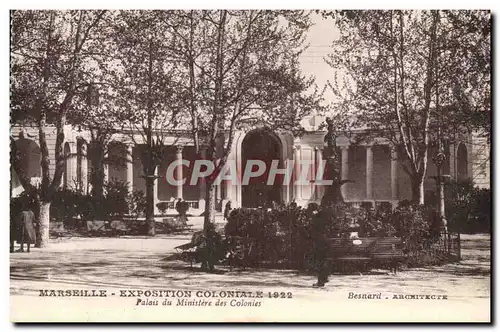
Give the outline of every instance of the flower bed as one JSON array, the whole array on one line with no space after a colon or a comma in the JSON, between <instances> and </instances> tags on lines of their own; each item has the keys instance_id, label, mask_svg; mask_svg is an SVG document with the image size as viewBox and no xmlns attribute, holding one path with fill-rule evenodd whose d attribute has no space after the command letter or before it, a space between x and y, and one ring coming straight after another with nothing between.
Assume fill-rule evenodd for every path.
<instances>
[{"instance_id":1,"label":"flower bed","mask_svg":"<svg viewBox=\"0 0 500 332\"><path fill-rule=\"evenodd\" d=\"M268 210L260 209L240 208L232 210L225 228L226 237L230 243L232 237L245 239L245 256L237 262L241 266L260 266L267 265L303 269L310 269L312 265L314 243L311 235L313 216L321 211L319 206L311 203L308 208L302 208L292 204L288 205L280 205ZM359 225L359 237L399 237L403 239L405 252L411 259L412 266L421 264L419 257L424 257L431 244L439 241L439 231L436 224L435 213L420 206L404 205L392 211L356 208L348 204L340 204L320 213L329 216L325 228L325 238L340 238L349 236L349 230L353 224Z\"/></svg>"}]
</instances>

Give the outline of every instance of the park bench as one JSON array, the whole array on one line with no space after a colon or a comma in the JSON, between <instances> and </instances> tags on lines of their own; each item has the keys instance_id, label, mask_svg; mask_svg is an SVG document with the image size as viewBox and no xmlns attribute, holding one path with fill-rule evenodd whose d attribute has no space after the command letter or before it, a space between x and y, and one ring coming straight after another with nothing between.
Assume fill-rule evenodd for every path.
<instances>
[{"instance_id":1,"label":"park bench","mask_svg":"<svg viewBox=\"0 0 500 332\"><path fill-rule=\"evenodd\" d=\"M116 236L123 235L127 234L130 230L130 226L127 226L127 222L120 220L110 220L112 221L104 220L90 220L86 221L87 227L87 231L90 236L97 236L101 235L110 236Z\"/></svg>"},{"instance_id":2,"label":"park bench","mask_svg":"<svg viewBox=\"0 0 500 332\"><path fill-rule=\"evenodd\" d=\"M192 237L190 242L177 246L174 248L178 253L181 259L190 262L191 268L194 262L201 262L203 268L203 265L210 266L210 262L207 260L210 255L212 258L211 260L213 264L223 260L225 251L225 242L221 237L219 240L219 244L214 247L211 247L211 254L209 255L207 244L203 231L198 231L193 233Z\"/></svg>"},{"instance_id":3,"label":"park bench","mask_svg":"<svg viewBox=\"0 0 500 332\"><path fill-rule=\"evenodd\" d=\"M387 267L396 274L400 263L404 258L402 238L392 237L379 237L375 238L359 238L355 239L343 238L331 238L327 239L328 248L326 260L343 268L347 266L360 265L367 267L374 265Z\"/></svg>"},{"instance_id":4,"label":"park bench","mask_svg":"<svg viewBox=\"0 0 500 332\"><path fill-rule=\"evenodd\" d=\"M180 255L183 260L188 260L192 268L193 263L199 259L198 254L198 247L203 241L203 231L198 231L193 234L190 242L177 246L174 248Z\"/></svg>"},{"instance_id":5,"label":"park bench","mask_svg":"<svg viewBox=\"0 0 500 332\"><path fill-rule=\"evenodd\" d=\"M197 258L197 244L193 243L194 242L190 242L185 244L177 246L173 249L176 249L180 255L181 258L190 262L190 266L192 267L194 262L196 262Z\"/></svg>"},{"instance_id":6,"label":"park bench","mask_svg":"<svg viewBox=\"0 0 500 332\"><path fill-rule=\"evenodd\" d=\"M231 271L234 266L239 265L244 262L248 262L248 259L254 249L255 244L253 239L246 237L236 236L232 236L227 238L226 244L227 246L227 262Z\"/></svg>"},{"instance_id":7,"label":"park bench","mask_svg":"<svg viewBox=\"0 0 500 332\"><path fill-rule=\"evenodd\" d=\"M58 237L63 235L66 231L63 222L59 222L51 220L49 227L50 235Z\"/></svg>"}]
</instances>

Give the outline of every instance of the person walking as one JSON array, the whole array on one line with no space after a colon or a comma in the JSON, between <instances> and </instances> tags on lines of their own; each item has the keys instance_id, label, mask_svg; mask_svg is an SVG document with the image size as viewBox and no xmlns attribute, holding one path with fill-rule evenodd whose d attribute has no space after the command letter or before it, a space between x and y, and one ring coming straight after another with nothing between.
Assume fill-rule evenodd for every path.
<instances>
[{"instance_id":1,"label":"person walking","mask_svg":"<svg viewBox=\"0 0 500 332\"><path fill-rule=\"evenodd\" d=\"M326 215L325 210L321 210L317 213L313 214L312 221L312 235L314 246L314 259L317 276L317 283L313 284L313 287L324 287L325 283L328 282L328 267L325 261L328 247L327 245L326 226Z\"/></svg>"},{"instance_id":2,"label":"person walking","mask_svg":"<svg viewBox=\"0 0 500 332\"><path fill-rule=\"evenodd\" d=\"M231 201L228 201L225 206L224 211L224 215L223 217L225 221L227 221L231 211L232 210L231 205Z\"/></svg>"},{"instance_id":3,"label":"person walking","mask_svg":"<svg viewBox=\"0 0 500 332\"><path fill-rule=\"evenodd\" d=\"M176 209L179 214L178 219L180 224L185 225L187 224L187 212L189 208L189 207L188 203L182 200L182 198L179 198L178 202L176 204Z\"/></svg>"}]
</instances>

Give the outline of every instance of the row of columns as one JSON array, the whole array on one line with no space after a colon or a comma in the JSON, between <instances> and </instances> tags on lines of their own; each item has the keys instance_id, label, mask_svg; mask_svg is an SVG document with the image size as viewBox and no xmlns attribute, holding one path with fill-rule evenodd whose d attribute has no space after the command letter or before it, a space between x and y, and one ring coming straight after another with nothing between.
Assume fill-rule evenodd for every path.
<instances>
[{"instance_id":1,"label":"row of columns","mask_svg":"<svg viewBox=\"0 0 500 332\"><path fill-rule=\"evenodd\" d=\"M366 186L365 199L369 200L373 200L373 147L370 145L365 146L366 152ZM391 151L391 159L390 163L391 167L391 200L399 200L398 175L398 155L396 150L392 148ZM341 154L341 180L349 180L349 146L340 146ZM322 161L322 152L323 146L315 147L315 157L316 169L318 169L318 165L321 165ZM300 148L298 145L295 149L295 159L296 167L298 167L301 157ZM315 186L315 197L319 198L324 194L324 190L323 186ZM342 185L341 190L343 197L346 197L347 193L347 189L346 185ZM295 185L296 196L301 197L300 192L300 186ZM314 178L317 174L313 174Z\"/></svg>"},{"instance_id":2,"label":"row of columns","mask_svg":"<svg viewBox=\"0 0 500 332\"><path fill-rule=\"evenodd\" d=\"M69 170L71 174L68 178L68 183L70 186L74 183L73 178L78 179L85 193L88 188L88 162L85 143L80 147L80 167L78 167L77 158L69 157ZM369 200L373 200L373 170L374 164L373 146L365 145L366 157L366 176L365 180L366 186L365 199ZM391 200L399 200L398 175L398 155L396 149L391 149L390 170ZM133 145L129 144L127 147L127 156L126 179L131 191L134 184L134 170ZM349 145L340 146L341 154L341 180L349 180ZM294 147L294 168L297 173L300 169L300 163L302 156L301 146L298 145ZM314 158L317 166L321 164L322 160L322 152L323 146L316 146L314 149ZM217 186L216 191L216 198L219 200L227 200L230 189L226 189L224 196L221 186ZM297 185L293 187L293 197L300 200L304 198L302 185ZM323 186L316 186L311 182L312 189L315 197L318 198L324 194L324 190ZM206 184L204 179L200 179L200 200L203 200L206 189ZM183 146L177 146L176 153L176 160L180 161L183 157ZM183 198L183 186L176 186L176 199ZM183 178L183 167L176 167L176 178ZM156 201L158 201L158 189L159 181L155 181L154 196ZM104 166L105 181L109 179L109 167L106 163ZM456 172L453 161L450 164L450 172L452 175ZM451 160L454 161L455 153L453 147L450 147ZM347 193L347 188L344 184L341 189L345 198ZM206 150L201 150L202 159L206 157ZM71 151L77 151L76 143L71 147ZM158 167L155 174L158 176ZM317 175L313 173L313 178Z\"/></svg>"},{"instance_id":3,"label":"row of columns","mask_svg":"<svg viewBox=\"0 0 500 332\"><path fill-rule=\"evenodd\" d=\"M366 189L365 198L369 200L373 199L373 147L369 146L365 146L366 152ZM397 200L399 195L398 190L398 176L397 153L393 148L391 151L391 196L392 200ZM127 145L127 156L126 179L131 192L134 184L134 170L133 145ZM341 154L341 180L349 180L349 146L340 146ZM82 153L81 159L80 178L85 191L87 182L88 162L85 153ZM300 146L295 146L294 164L295 174L299 175L300 169L300 162L302 159L302 155ZM322 147L318 146L314 148L316 168L322 163ZM324 190L323 186L314 186L312 183L315 197L319 198L324 194ZM297 199L302 199L302 185L294 185L294 197ZM176 159L179 163L183 158L183 146L177 146L176 153ZM200 199L202 199L206 190L206 184L204 179L200 179ZM227 199L226 195L222 195L221 185L216 187L216 197L218 200ZM183 198L183 185L176 186L176 199ZM157 180L154 187L155 207L158 200L158 189L159 181ZM183 167L176 167L176 178L179 179L183 177ZM109 179L109 167L106 163L104 167L105 180ZM344 184L341 189L345 198L347 193L347 188ZM76 169L76 159L71 164L71 169ZM206 157L206 150L201 150L202 159ZM157 167L156 172L156 176L160 175ZM317 175L313 174L314 178Z\"/></svg>"},{"instance_id":4,"label":"row of columns","mask_svg":"<svg viewBox=\"0 0 500 332\"><path fill-rule=\"evenodd\" d=\"M129 187L129 191L131 192L134 184L134 165L133 146L128 144L127 149L127 174L126 172L127 182ZM206 182L203 178L199 180L200 190L200 201L204 201L205 194L206 188ZM176 147L176 160L179 165L183 158L183 151L184 147L180 145ZM221 186L217 184L216 189L216 199L220 200L223 199L227 199L222 193ZM160 180L155 181L154 189L155 209L156 207L156 203L159 201L158 196L158 189ZM176 167L175 172L175 179L181 179L184 177L183 172L183 167ZM183 187L183 185L176 186L176 195L175 199L183 198ZM204 160L206 157L206 149L201 149L201 156ZM159 171L159 167L157 167L155 174L157 178L160 176ZM109 171L106 171L107 167L105 169L105 174L109 174Z\"/></svg>"},{"instance_id":5,"label":"row of columns","mask_svg":"<svg viewBox=\"0 0 500 332\"><path fill-rule=\"evenodd\" d=\"M128 184L129 188L129 192L132 192L134 183L134 164L133 145L127 145L127 161L126 180ZM156 208L156 203L160 200L158 199L159 177L159 167L157 167L155 171L155 175L157 179L154 183L154 188L155 210ZM179 163L182 159L183 146L176 146L176 159ZM182 185L180 186L176 186L176 199L183 198L183 189ZM177 179L181 179L183 176L183 167L176 167L176 173L175 175ZM105 170L105 179L109 171L107 171L108 167L106 165Z\"/></svg>"}]
</instances>

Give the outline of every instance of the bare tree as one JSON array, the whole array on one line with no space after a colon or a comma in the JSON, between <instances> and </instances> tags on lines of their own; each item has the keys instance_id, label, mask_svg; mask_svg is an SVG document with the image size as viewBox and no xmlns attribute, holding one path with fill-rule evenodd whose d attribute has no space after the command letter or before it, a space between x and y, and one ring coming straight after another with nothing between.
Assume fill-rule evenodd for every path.
<instances>
[{"instance_id":1,"label":"bare tree","mask_svg":"<svg viewBox=\"0 0 500 332\"><path fill-rule=\"evenodd\" d=\"M216 11L190 11L176 12L176 20L171 20L169 24L176 42L171 48L174 55L180 59L184 67L181 85L184 89L183 94L190 120L189 127L197 153L201 156L201 150L206 148L206 158L215 164L214 176L206 179L206 201L204 227L214 221L215 203L215 185L216 179L226 163L237 130L254 128L258 126L278 130L286 130L297 134L301 132L300 120L314 109L320 109L320 93L313 87L313 79L302 76L299 69L298 57L305 47L305 36L310 24L309 13L298 11L237 11L220 10Z\"/></svg>"},{"instance_id":2,"label":"bare tree","mask_svg":"<svg viewBox=\"0 0 500 332\"><path fill-rule=\"evenodd\" d=\"M147 11L125 11L114 13L114 40L116 48L115 59L114 82L113 86L117 94L117 101L114 111L114 118L123 122L127 133L136 146L142 145L141 158L146 186L146 220L148 224L148 235L155 236L154 207L154 184L158 178L157 169L162 161L165 148L165 138L169 136L175 138L178 132L174 130L179 125L178 116L180 109L178 100L180 96L177 86L176 81L180 74L177 69L177 62L172 59L170 50L171 38L164 21L168 21L169 12Z\"/></svg>"},{"instance_id":3,"label":"bare tree","mask_svg":"<svg viewBox=\"0 0 500 332\"><path fill-rule=\"evenodd\" d=\"M468 15L436 11L342 11L332 14L342 35L333 44L332 54L326 60L343 78L335 80L332 85L338 99L337 107L356 116L358 124L367 126L369 137L373 136L386 137L398 151L403 169L409 175L412 185L412 197L415 202L424 204L424 181L427 171L430 147L438 135L449 139L453 128L454 132L466 124L466 119L475 111L466 107L456 107L461 104L459 96L467 95L464 85L471 87L481 87L483 93L487 94L486 81L469 79L475 74L457 75L457 70L470 66L465 64L472 58L465 55L465 49L471 47L471 43L453 42L453 36L457 39L458 32L451 34L453 22L449 18L453 16L459 21L465 20ZM445 110L448 121L444 126L438 122ZM457 82L459 76L465 79L461 88ZM474 33L482 32L485 27L476 28ZM462 29L462 39L466 38L467 33ZM446 125L449 129L445 135L443 129Z\"/></svg>"},{"instance_id":4,"label":"bare tree","mask_svg":"<svg viewBox=\"0 0 500 332\"><path fill-rule=\"evenodd\" d=\"M18 174L21 183L25 190L34 195L39 207L39 226L36 247L45 247L49 240L50 205L54 194L60 185L65 163L63 149L64 139L64 127L67 123L67 118L77 93L85 84L85 73L89 73L85 63L95 44L88 42L95 38L101 20L105 13L104 11L11 11L12 34L11 57L11 89L13 114L19 112L28 115L38 128L38 138L41 154L42 181L39 190L32 185L20 167L18 151L14 140L11 136L11 161L14 169ZM49 169L50 163L46 132L50 122L56 128L55 156L55 170L51 179Z\"/></svg>"}]
</instances>

